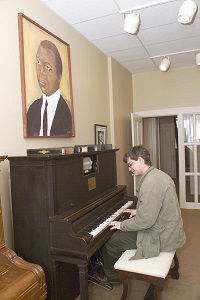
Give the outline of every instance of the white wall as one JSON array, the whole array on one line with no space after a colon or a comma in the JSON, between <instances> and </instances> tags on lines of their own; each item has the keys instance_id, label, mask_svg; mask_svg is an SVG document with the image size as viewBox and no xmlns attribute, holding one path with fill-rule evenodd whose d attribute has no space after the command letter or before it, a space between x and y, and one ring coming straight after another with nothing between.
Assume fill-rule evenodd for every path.
<instances>
[{"instance_id":1,"label":"white wall","mask_svg":"<svg viewBox=\"0 0 200 300\"><path fill-rule=\"evenodd\" d=\"M126 152L130 149L132 145L131 134L131 113L133 110L132 97L133 99L132 90L132 74L129 72L117 62L111 58L111 68L112 72L111 77L112 86L113 102L113 133L112 137L115 148L119 148L119 151L117 153L117 171L118 183L122 184L127 185L127 191L129 194L133 194L133 178L130 173L127 166L123 161L123 157Z\"/></svg>"},{"instance_id":2,"label":"white wall","mask_svg":"<svg viewBox=\"0 0 200 300\"><path fill-rule=\"evenodd\" d=\"M176 69L170 69L169 71L165 72L158 71L133 75L133 82L134 86L133 90L134 94L134 112L144 111L164 109L169 108L173 108L195 106L199 106L200 100L200 66L195 66L193 67L188 67Z\"/></svg>"}]
</instances>

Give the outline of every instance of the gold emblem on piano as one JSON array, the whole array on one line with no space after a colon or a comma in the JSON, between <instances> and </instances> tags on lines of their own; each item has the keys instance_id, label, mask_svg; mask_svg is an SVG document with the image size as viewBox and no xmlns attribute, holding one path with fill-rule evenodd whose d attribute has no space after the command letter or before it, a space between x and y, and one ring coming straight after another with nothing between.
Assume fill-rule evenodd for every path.
<instances>
[{"instance_id":1,"label":"gold emblem on piano","mask_svg":"<svg viewBox=\"0 0 200 300\"><path fill-rule=\"evenodd\" d=\"M96 187L96 177L92 177L88 179L88 189L89 191L95 189Z\"/></svg>"},{"instance_id":2,"label":"gold emblem on piano","mask_svg":"<svg viewBox=\"0 0 200 300\"><path fill-rule=\"evenodd\" d=\"M44 155L48 153L50 153L50 151L48 150L42 149L44 150L40 150L39 149L38 154L43 154Z\"/></svg>"}]
</instances>

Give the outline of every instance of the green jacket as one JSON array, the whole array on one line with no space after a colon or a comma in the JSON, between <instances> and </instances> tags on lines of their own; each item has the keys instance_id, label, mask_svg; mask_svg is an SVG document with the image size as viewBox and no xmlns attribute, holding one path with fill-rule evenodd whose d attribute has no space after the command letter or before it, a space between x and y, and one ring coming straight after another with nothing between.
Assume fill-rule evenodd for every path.
<instances>
[{"instance_id":1,"label":"green jacket","mask_svg":"<svg viewBox=\"0 0 200 300\"><path fill-rule=\"evenodd\" d=\"M141 176L138 186L138 199L136 216L121 223L120 228L123 231L137 231L137 250L135 255L132 259L148 258L158 256L161 251L171 251L180 248L186 242L186 237L184 232L182 219L174 183L170 176L152 166Z\"/></svg>"}]
</instances>

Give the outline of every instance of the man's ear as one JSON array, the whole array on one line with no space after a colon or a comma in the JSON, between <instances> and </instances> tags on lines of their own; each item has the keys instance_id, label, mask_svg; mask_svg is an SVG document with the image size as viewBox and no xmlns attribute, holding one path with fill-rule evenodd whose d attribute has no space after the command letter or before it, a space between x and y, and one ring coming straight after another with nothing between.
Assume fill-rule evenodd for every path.
<instances>
[{"instance_id":1,"label":"man's ear","mask_svg":"<svg viewBox=\"0 0 200 300\"><path fill-rule=\"evenodd\" d=\"M138 157L138 162L139 160L140 164L144 164L144 159L142 157Z\"/></svg>"}]
</instances>

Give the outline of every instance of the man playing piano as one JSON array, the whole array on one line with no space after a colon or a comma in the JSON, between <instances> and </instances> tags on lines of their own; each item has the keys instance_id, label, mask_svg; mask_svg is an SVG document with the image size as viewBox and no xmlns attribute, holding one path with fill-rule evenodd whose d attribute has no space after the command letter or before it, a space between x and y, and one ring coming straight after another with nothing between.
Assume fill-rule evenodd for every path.
<instances>
[{"instance_id":1,"label":"man playing piano","mask_svg":"<svg viewBox=\"0 0 200 300\"><path fill-rule=\"evenodd\" d=\"M148 258L158 256L161 251L171 251L182 247L186 240L185 234L183 228L183 224L180 210L174 183L170 176L154 167L151 162L149 152L141 145L134 147L128 152L124 156L123 160L128 166L131 173L137 176L141 175L137 188L138 192L138 200L136 209L128 209L124 211L130 213L129 219L120 222L114 221L110 223L110 229L115 231L111 237L104 246L102 252L103 256L102 260L103 266L103 270L95 275L95 279L105 284L120 284L117 272L114 268L115 263L125 250L133 249L137 249L135 256L132 259Z\"/></svg>"}]
</instances>

